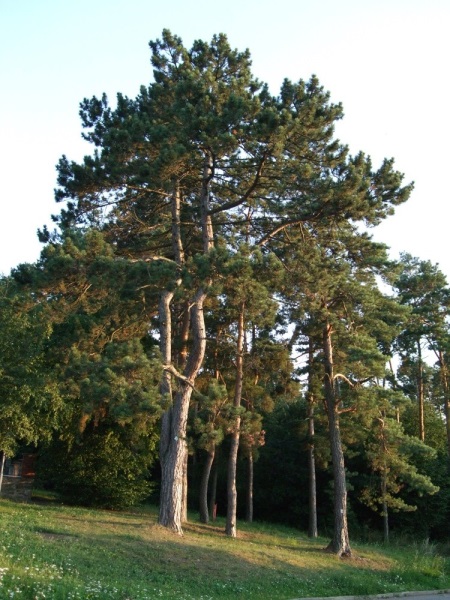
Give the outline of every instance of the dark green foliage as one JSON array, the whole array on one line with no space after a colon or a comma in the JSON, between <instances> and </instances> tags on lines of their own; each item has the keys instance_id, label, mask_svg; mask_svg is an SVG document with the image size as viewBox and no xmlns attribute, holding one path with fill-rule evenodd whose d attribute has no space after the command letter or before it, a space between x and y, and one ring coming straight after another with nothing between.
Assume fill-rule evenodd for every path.
<instances>
[{"instance_id":1,"label":"dark green foliage","mask_svg":"<svg viewBox=\"0 0 450 600\"><path fill-rule=\"evenodd\" d=\"M306 454L308 438L306 406L304 402L295 401L290 403L282 403L264 419L265 445L259 450L259 459L255 466L255 515L258 520L283 522L306 530L308 525L308 472ZM326 467L329 455L325 430L319 425L317 429L316 450L318 461L319 527L322 532L330 527L331 523L329 513L331 509L331 498L329 494L330 475Z\"/></svg>"},{"instance_id":2,"label":"dark green foliage","mask_svg":"<svg viewBox=\"0 0 450 600\"><path fill-rule=\"evenodd\" d=\"M15 274L16 279L31 289L39 302L45 299L45 315L52 327L45 341L46 361L51 365L54 378L65 401L64 420L60 426L69 437L84 427L90 421L97 423L106 418L121 425L132 424L138 436L159 417L159 383L161 375L161 366L157 350L148 330L148 323L154 311L155 289L151 284L139 291L140 284L148 280L148 272L143 266L115 260L112 249L100 232L91 229L85 233L75 230L66 231L58 240L45 247L40 262L34 267L20 267Z\"/></svg>"},{"instance_id":3,"label":"dark green foliage","mask_svg":"<svg viewBox=\"0 0 450 600\"><path fill-rule=\"evenodd\" d=\"M415 494L411 494L408 499L417 506L417 511L413 513L396 515L393 521L393 526L397 532L406 531L412 535L435 540L448 541L450 534L450 483L448 457L446 448L425 462L421 460L420 468L423 472L428 473L435 485L439 487L439 492L431 496Z\"/></svg>"},{"instance_id":4,"label":"dark green foliage","mask_svg":"<svg viewBox=\"0 0 450 600\"><path fill-rule=\"evenodd\" d=\"M0 450L11 456L16 449L18 443L36 443L51 436L52 430L58 426L62 402L51 368L46 358L45 348L52 331L52 326L44 307L34 301L33 296L23 290L10 278L1 278L0 283Z\"/></svg>"},{"instance_id":5,"label":"dark green foliage","mask_svg":"<svg viewBox=\"0 0 450 600\"><path fill-rule=\"evenodd\" d=\"M44 249L39 263L35 266L23 265L15 271L15 280L25 289L31 288L34 310L39 308L48 321L48 334L43 338L45 362L52 375L52 382L61 400L56 440L44 451L48 462L53 454L56 461L52 467L41 468L41 480L56 487L67 501L117 508L136 503L149 494L148 470L155 458L159 435L161 362L154 341L149 334L148 323L154 310L155 286L148 284L149 269L142 265L115 260L112 249L100 231L90 229L85 232L81 230L66 230ZM143 290L139 289L143 282L147 284Z\"/></svg>"},{"instance_id":6,"label":"dark green foliage","mask_svg":"<svg viewBox=\"0 0 450 600\"><path fill-rule=\"evenodd\" d=\"M139 439L138 444L134 443L135 433L127 429L105 424L98 427L89 426L79 438L71 443L57 439L50 445L42 449L38 467L38 483L59 493L62 500L67 503L113 509L121 509L138 504L149 496L152 488L149 479L149 469L155 459L156 451L156 436Z\"/></svg>"}]
</instances>

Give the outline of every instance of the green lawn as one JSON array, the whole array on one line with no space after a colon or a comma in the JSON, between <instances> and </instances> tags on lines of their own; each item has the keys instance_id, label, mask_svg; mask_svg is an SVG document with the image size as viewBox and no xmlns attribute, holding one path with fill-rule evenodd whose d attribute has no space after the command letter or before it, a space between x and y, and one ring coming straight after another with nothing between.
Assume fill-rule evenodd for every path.
<instances>
[{"instance_id":1,"label":"green lawn","mask_svg":"<svg viewBox=\"0 0 450 600\"><path fill-rule=\"evenodd\" d=\"M157 513L153 507L123 512L100 511L63 506L55 504L18 504L1 499L0 504L0 599L52 600L100 599L140 600L158 598L182 600L235 599L273 600L336 595L377 594L410 590L450 588L450 560L439 555L434 547L426 544L410 545L404 548L353 544L355 559L341 560L322 551L328 540L310 541L304 533L285 527L262 524L239 524L239 537L234 541L223 534L224 524L221 520L210 526L202 525L194 518L185 527L185 536L178 537L157 525Z\"/></svg>"}]
</instances>

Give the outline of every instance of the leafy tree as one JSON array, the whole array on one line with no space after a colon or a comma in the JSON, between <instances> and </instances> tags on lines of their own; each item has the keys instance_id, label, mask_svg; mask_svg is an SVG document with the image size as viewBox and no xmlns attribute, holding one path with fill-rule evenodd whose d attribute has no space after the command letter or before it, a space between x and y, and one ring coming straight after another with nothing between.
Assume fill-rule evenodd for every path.
<instances>
[{"instance_id":1,"label":"leafy tree","mask_svg":"<svg viewBox=\"0 0 450 600\"><path fill-rule=\"evenodd\" d=\"M136 434L128 428L104 421L96 426L92 423L87 426L83 433L73 441L56 439L50 444L41 448L37 476L41 484L57 491L64 502L80 505L101 507L111 509L121 509L138 504L147 498L152 490L152 485L149 479L149 470L155 458L156 451L155 438L137 439Z\"/></svg>"},{"instance_id":2,"label":"leafy tree","mask_svg":"<svg viewBox=\"0 0 450 600\"><path fill-rule=\"evenodd\" d=\"M0 406L0 450L6 455L13 456L19 444L35 444L49 438L59 423L59 417L62 405L57 385L51 368L46 359L46 345L53 329L45 306L30 295L21 291L12 278L1 278L0 283Z\"/></svg>"},{"instance_id":3,"label":"leafy tree","mask_svg":"<svg viewBox=\"0 0 450 600\"><path fill-rule=\"evenodd\" d=\"M224 36L216 36L210 45L197 41L190 52L183 47L180 39L165 31L162 39L151 43L155 82L134 101L119 96L116 110L108 108L106 97L82 102L82 122L90 131L85 137L102 150L79 166L62 158L59 167L59 184L58 199L69 199L68 209L62 211L60 221L63 225L76 217L98 220L104 206L111 206L108 229L122 255L133 259L160 261L172 266L172 281L161 294L159 314L161 350L166 369L161 390L168 400L169 408L163 420L161 440L162 485L160 523L181 532L183 466L186 454L186 423L192 387L205 355L205 344L203 308L211 278L200 263L190 263L191 273L189 281L184 281L185 302L190 308L190 329L193 340L188 352L184 352L185 364L174 364L170 307L176 290L183 282L183 273L191 257L210 254L214 247L213 210L219 215L226 207L221 206L224 196L234 206L237 197L250 192L253 182L244 182L244 192L230 175L230 169L238 169L240 161L250 164L250 158L244 159L240 149L244 129L251 123L259 101L251 96L259 86L250 75L248 54L231 51ZM183 347L183 340L178 339L174 344ZM172 377L177 381L172 395Z\"/></svg>"}]
</instances>

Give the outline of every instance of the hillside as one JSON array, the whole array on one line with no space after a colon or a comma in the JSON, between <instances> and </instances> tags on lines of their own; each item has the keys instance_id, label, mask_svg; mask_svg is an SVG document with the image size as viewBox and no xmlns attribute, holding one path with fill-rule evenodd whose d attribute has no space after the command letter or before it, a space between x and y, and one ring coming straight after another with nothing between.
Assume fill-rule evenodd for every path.
<instances>
[{"instance_id":1,"label":"hillside","mask_svg":"<svg viewBox=\"0 0 450 600\"><path fill-rule=\"evenodd\" d=\"M194 519L184 527L185 536L179 537L158 526L156 509L150 507L124 512L99 511L48 503L16 504L2 499L0 503L0 598L71 600L99 599L142 600L157 598L184 600L246 599L271 600L337 595L347 595L450 588L449 560L438 553L436 547L423 543L385 546L353 544L356 558L349 560L341 560L323 551L327 539L309 540L305 534L294 529L266 524L239 524L238 539L227 538L223 533L224 523L220 520L213 525L201 525Z\"/></svg>"}]
</instances>

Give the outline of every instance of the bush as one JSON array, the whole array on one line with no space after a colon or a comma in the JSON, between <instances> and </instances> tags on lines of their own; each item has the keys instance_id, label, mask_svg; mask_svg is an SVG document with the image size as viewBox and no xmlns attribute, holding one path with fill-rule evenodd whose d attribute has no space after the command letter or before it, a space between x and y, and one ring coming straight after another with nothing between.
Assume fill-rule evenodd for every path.
<instances>
[{"instance_id":1,"label":"bush","mask_svg":"<svg viewBox=\"0 0 450 600\"><path fill-rule=\"evenodd\" d=\"M141 448L135 448L120 430L98 427L91 430L86 430L80 440L72 444L58 440L42 452L38 465L38 483L45 488L56 490L64 502L81 505L113 509L120 509L135 505L147 498L151 492L152 486L148 476L148 471L154 459L154 450L141 442Z\"/></svg>"}]
</instances>

